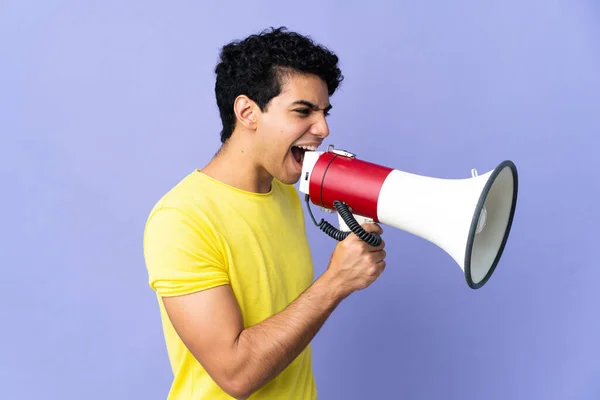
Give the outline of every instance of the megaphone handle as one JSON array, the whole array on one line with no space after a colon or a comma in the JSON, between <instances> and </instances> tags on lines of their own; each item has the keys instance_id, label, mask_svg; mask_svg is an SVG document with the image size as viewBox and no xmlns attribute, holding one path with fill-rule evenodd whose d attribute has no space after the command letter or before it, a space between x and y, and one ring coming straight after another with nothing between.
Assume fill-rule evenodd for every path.
<instances>
[{"instance_id":1,"label":"megaphone handle","mask_svg":"<svg viewBox=\"0 0 600 400\"><path fill-rule=\"evenodd\" d=\"M353 215L353 216L360 225L362 225L366 223L374 223L373 219L354 214ZM348 231L350 230L344 220L340 214L338 214L338 221L339 229L343 231Z\"/></svg>"}]
</instances>

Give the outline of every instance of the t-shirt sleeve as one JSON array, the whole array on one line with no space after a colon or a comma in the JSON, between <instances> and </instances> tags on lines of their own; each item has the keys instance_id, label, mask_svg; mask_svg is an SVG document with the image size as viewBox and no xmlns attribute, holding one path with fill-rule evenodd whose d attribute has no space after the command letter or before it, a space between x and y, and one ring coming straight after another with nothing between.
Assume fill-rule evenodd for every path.
<instances>
[{"instance_id":1,"label":"t-shirt sleeve","mask_svg":"<svg viewBox=\"0 0 600 400\"><path fill-rule=\"evenodd\" d=\"M183 211L173 208L160 208L152 213L149 217L144 232L144 256L149 278L149 284L160 296L169 296L182 295L230 283L229 279L225 259L219 239L208 224L204 224L198 220L192 220Z\"/></svg>"}]
</instances>

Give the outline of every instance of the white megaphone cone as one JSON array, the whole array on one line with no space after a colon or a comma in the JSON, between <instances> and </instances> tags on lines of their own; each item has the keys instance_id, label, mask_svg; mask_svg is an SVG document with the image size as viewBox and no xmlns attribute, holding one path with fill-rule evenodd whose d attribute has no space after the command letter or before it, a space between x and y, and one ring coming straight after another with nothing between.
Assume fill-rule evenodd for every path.
<instances>
[{"instance_id":1,"label":"white megaphone cone","mask_svg":"<svg viewBox=\"0 0 600 400\"><path fill-rule=\"evenodd\" d=\"M360 160L352 154L342 150L333 150L331 145L326 152L305 152L299 190L306 195L306 199L326 210L338 210L341 230L337 230L323 220L317 225L331 236L339 240L343 239L350 229L369 242L376 244L375 237L360 229L359 224L370 220L400 229L432 242L451 256L462 269L469 287L476 289L482 287L493 273L503 252L511 228L516 206L518 187L518 173L513 161L503 161L492 171L479 175L472 169L472 178L456 179L442 179L413 174Z\"/></svg>"}]
</instances>

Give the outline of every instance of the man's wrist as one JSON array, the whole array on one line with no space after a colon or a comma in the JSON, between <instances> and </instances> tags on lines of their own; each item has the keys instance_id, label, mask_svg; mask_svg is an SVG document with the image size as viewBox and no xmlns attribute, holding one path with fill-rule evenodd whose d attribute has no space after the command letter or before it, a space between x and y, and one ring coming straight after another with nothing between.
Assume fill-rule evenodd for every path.
<instances>
[{"instance_id":1,"label":"man's wrist","mask_svg":"<svg viewBox=\"0 0 600 400\"><path fill-rule=\"evenodd\" d=\"M322 290L324 292L326 305L334 307L338 305L342 301L350 294L344 287L342 283L332 271L328 269L315 281L315 285L318 285Z\"/></svg>"}]
</instances>

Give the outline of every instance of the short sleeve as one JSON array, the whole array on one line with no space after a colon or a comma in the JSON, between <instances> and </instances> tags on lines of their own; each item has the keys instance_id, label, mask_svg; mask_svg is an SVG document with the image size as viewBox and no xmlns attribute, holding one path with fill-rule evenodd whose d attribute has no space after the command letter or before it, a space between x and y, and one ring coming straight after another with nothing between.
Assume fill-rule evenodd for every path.
<instances>
[{"instance_id":1,"label":"short sleeve","mask_svg":"<svg viewBox=\"0 0 600 400\"><path fill-rule=\"evenodd\" d=\"M149 278L149 284L160 296L171 296L182 295L230 283L223 253L217 237L208 224L204 224L198 219L193 219L182 211L174 208L160 208L152 213L149 217L144 232L144 256Z\"/></svg>"}]
</instances>

